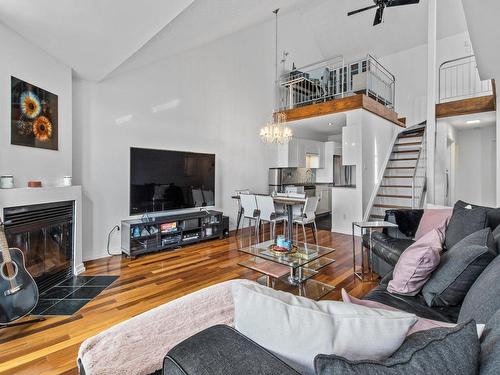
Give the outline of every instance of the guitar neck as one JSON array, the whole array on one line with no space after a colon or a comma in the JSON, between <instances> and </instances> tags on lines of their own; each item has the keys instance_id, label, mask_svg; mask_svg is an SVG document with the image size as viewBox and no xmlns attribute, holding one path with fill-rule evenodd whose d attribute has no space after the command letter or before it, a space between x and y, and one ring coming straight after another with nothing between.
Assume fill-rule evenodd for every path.
<instances>
[{"instance_id":1,"label":"guitar neck","mask_svg":"<svg viewBox=\"0 0 500 375\"><path fill-rule=\"evenodd\" d=\"M0 251L2 254L4 263L5 262L10 262L11 260L10 254L9 247L4 230L4 226L2 224L0 227Z\"/></svg>"}]
</instances>

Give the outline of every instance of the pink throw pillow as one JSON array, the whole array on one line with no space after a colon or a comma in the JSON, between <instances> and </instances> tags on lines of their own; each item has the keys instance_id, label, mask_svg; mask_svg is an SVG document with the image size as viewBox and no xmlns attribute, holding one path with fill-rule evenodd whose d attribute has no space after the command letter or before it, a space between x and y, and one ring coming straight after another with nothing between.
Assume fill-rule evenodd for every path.
<instances>
[{"instance_id":1,"label":"pink throw pillow","mask_svg":"<svg viewBox=\"0 0 500 375\"><path fill-rule=\"evenodd\" d=\"M387 290L391 293L406 295L416 295L421 289L430 277L432 272L437 268L440 262L440 256L444 239L444 224L440 228L432 230L410 246L402 253L393 271L393 278L388 284Z\"/></svg>"},{"instance_id":2,"label":"pink throw pillow","mask_svg":"<svg viewBox=\"0 0 500 375\"><path fill-rule=\"evenodd\" d=\"M447 226L453 211L453 208L446 208L442 209L425 209L415 235L415 242L421 238L432 230L437 228L442 225L443 221L445 223L445 227Z\"/></svg>"},{"instance_id":3,"label":"pink throw pillow","mask_svg":"<svg viewBox=\"0 0 500 375\"><path fill-rule=\"evenodd\" d=\"M417 321L413 327L408 331L407 336L413 333L430 329L444 327L454 327L455 324L443 322L438 321L419 317L417 317ZM383 304L378 302L366 300L361 300L351 296L343 289L341 290L343 302L347 303L351 303L371 308L393 311L398 311L400 310Z\"/></svg>"}]
</instances>

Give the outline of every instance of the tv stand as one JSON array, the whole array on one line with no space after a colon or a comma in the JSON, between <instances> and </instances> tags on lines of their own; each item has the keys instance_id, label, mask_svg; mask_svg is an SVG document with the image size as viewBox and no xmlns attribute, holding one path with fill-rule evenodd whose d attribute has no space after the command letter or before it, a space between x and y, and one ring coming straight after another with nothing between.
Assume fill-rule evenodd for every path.
<instances>
[{"instance_id":1,"label":"tv stand","mask_svg":"<svg viewBox=\"0 0 500 375\"><path fill-rule=\"evenodd\" d=\"M175 215L164 215L132 220L125 220L121 222L121 242L122 252L129 257L134 257L145 254L167 249L174 249L186 245L217 238L223 239L223 212L212 210L203 210L198 212L193 212Z\"/></svg>"}]
</instances>

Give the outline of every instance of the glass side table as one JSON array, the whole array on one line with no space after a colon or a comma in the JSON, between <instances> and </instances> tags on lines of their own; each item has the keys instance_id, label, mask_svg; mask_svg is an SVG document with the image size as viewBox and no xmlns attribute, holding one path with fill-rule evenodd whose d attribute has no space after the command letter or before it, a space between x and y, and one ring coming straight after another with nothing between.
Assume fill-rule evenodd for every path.
<instances>
[{"instance_id":1,"label":"glass side table","mask_svg":"<svg viewBox=\"0 0 500 375\"><path fill-rule=\"evenodd\" d=\"M384 221L372 221L370 222L353 222L352 225L353 253L353 271L354 275L362 281L373 281L373 273L372 244L372 235L373 231L380 229L389 228L394 228L399 227L395 224L390 222ZM356 250L355 229L357 226L361 232L361 270L357 272L356 263ZM365 266L365 248L363 245L363 235L367 233L368 231L369 237L368 262ZM369 280L365 280L366 275L370 276Z\"/></svg>"}]
</instances>

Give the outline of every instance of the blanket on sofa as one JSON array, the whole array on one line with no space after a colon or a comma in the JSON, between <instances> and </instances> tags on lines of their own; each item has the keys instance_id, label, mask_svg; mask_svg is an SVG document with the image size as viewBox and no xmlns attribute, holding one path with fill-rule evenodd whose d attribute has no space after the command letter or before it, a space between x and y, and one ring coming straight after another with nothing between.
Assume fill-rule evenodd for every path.
<instances>
[{"instance_id":1,"label":"blanket on sofa","mask_svg":"<svg viewBox=\"0 0 500 375\"><path fill-rule=\"evenodd\" d=\"M114 326L99 334L84 341L79 350L78 359L83 366L86 375L146 375L151 374L161 369L164 356L173 347L185 339L205 329L218 324L234 326L234 306L232 294L232 284L237 283L254 283L248 280L232 280L211 286L167 303Z\"/></svg>"}]
</instances>

